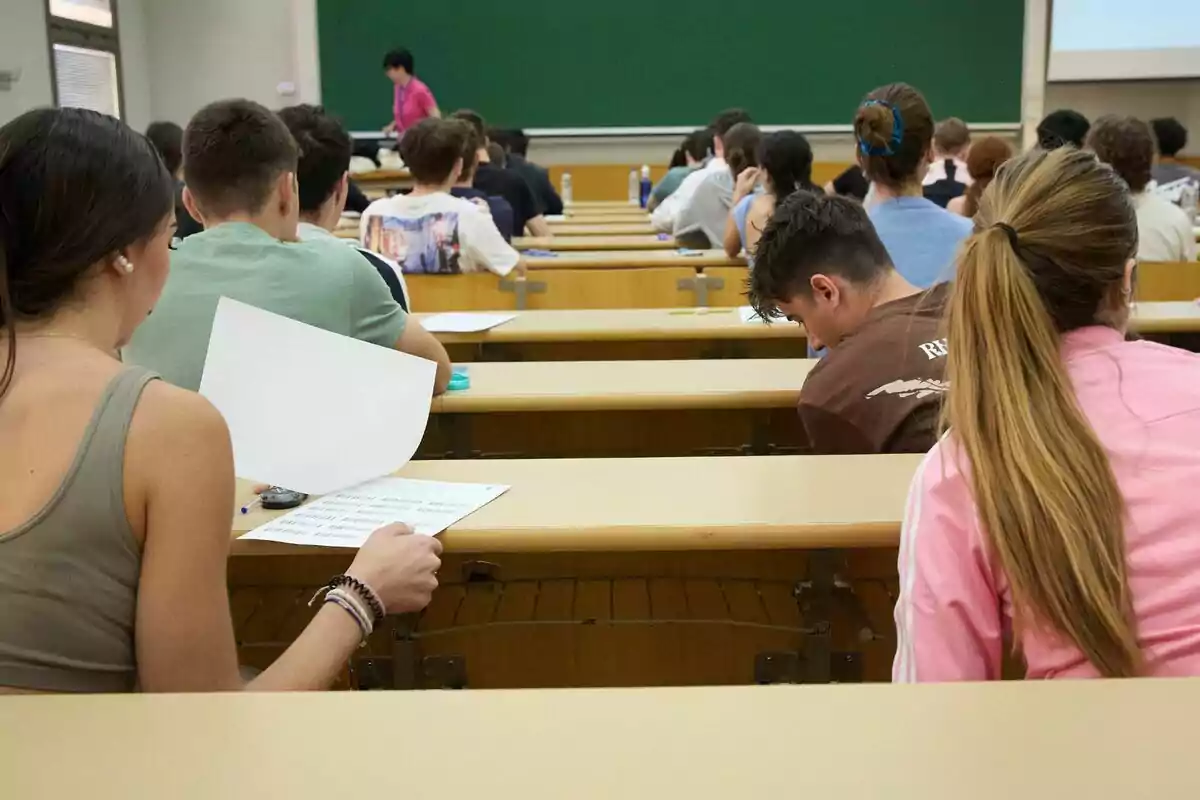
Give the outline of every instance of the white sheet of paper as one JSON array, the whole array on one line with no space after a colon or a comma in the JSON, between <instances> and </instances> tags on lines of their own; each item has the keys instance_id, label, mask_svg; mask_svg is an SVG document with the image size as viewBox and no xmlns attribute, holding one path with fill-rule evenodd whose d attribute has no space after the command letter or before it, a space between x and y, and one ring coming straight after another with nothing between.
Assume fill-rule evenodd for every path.
<instances>
[{"instance_id":1,"label":"white sheet of paper","mask_svg":"<svg viewBox=\"0 0 1200 800\"><path fill-rule=\"evenodd\" d=\"M763 320L754 310L752 307L747 306L738 308L742 323L751 323L762 324ZM767 320L768 324L777 324L782 321L779 319Z\"/></svg>"},{"instance_id":2,"label":"white sheet of paper","mask_svg":"<svg viewBox=\"0 0 1200 800\"><path fill-rule=\"evenodd\" d=\"M401 478L381 478L322 498L279 517L240 538L311 546L360 547L375 529L398 522L408 524L419 535L435 536L458 521L494 500L508 490L509 486L451 483Z\"/></svg>"},{"instance_id":3,"label":"white sheet of paper","mask_svg":"<svg viewBox=\"0 0 1200 800\"><path fill-rule=\"evenodd\" d=\"M513 319L518 315L509 313L491 313L449 312L434 315L423 320L421 324L428 331L432 333L469 333L486 331L505 323Z\"/></svg>"},{"instance_id":4,"label":"white sheet of paper","mask_svg":"<svg viewBox=\"0 0 1200 800\"><path fill-rule=\"evenodd\" d=\"M237 476L312 494L332 493L396 471L410 460L422 439L429 415L436 365L430 361L333 333L221 297L214 321L200 391L220 410L230 427Z\"/></svg>"}]
</instances>

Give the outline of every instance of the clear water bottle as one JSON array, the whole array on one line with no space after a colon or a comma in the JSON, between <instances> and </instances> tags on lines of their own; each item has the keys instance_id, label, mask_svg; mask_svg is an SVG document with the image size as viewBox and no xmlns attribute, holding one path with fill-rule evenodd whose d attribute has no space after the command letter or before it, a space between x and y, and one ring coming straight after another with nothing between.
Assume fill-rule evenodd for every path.
<instances>
[{"instance_id":1,"label":"clear water bottle","mask_svg":"<svg viewBox=\"0 0 1200 800\"><path fill-rule=\"evenodd\" d=\"M561 198L564 205L569 207L573 202L573 193L572 178L570 172L566 172L562 174L561 183Z\"/></svg>"},{"instance_id":2,"label":"clear water bottle","mask_svg":"<svg viewBox=\"0 0 1200 800\"><path fill-rule=\"evenodd\" d=\"M641 174L639 186L639 203L641 208L645 209L648 205L652 190L651 173L649 165L643 165L641 169Z\"/></svg>"},{"instance_id":3,"label":"clear water bottle","mask_svg":"<svg viewBox=\"0 0 1200 800\"><path fill-rule=\"evenodd\" d=\"M637 169L631 169L628 178L628 202L632 205L637 205L639 201L639 179Z\"/></svg>"}]
</instances>

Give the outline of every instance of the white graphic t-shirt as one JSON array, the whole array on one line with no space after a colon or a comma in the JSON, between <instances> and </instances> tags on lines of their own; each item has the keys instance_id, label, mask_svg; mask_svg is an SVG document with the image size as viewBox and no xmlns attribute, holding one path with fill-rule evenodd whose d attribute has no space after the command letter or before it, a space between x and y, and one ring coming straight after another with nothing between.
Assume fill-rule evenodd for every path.
<instances>
[{"instance_id":1,"label":"white graphic t-shirt","mask_svg":"<svg viewBox=\"0 0 1200 800\"><path fill-rule=\"evenodd\" d=\"M489 271L504 277L518 264L519 255L502 237L489 213L468 200L439 192L415 197L399 195L373 202L362 215L360 233L362 246L397 262L405 274L450 274Z\"/></svg>"}]
</instances>

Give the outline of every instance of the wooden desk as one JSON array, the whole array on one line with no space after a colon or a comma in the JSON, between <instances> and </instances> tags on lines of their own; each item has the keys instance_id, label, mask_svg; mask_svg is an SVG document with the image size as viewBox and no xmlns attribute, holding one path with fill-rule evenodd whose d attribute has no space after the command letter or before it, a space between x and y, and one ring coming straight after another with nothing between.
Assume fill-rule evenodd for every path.
<instances>
[{"instance_id":1,"label":"wooden desk","mask_svg":"<svg viewBox=\"0 0 1200 800\"><path fill-rule=\"evenodd\" d=\"M1141 334L1158 334L1187 333L1200 331L1200 304L1195 301L1176 301L1172 302L1138 302L1135 307L1131 326Z\"/></svg>"},{"instance_id":2,"label":"wooden desk","mask_svg":"<svg viewBox=\"0 0 1200 800\"><path fill-rule=\"evenodd\" d=\"M806 337L800 325L743 323L737 309L593 309L521 311L513 321L479 334L436 334L456 362L477 361L565 361L724 358L797 358L806 356Z\"/></svg>"},{"instance_id":3,"label":"wooden desk","mask_svg":"<svg viewBox=\"0 0 1200 800\"><path fill-rule=\"evenodd\" d=\"M395 170L391 169L378 169L373 171L350 175L351 179L364 189L379 190L402 188L413 185L412 174L406 169Z\"/></svg>"},{"instance_id":4,"label":"wooden desk","mask_svg":"<svg viewBox=\"0 0 1200 800\"><path fill-rule=\"evenodd\" d=\"M586 207L570 206L565 208L563 216L570 220L578 218L625 217L639 217L645 219L649 218L650 213L636 205L629 204L608 206L598 206Z\"/></svg>"},{"instance_id":5,"label":"wooden desk","mask_svg":"<svg viewBox=\"0 0 1200 800\"><path fill-rule=\"evenodd\" d=\"M566 205L563 212L567 215L585 213L625 212L636 210L641 210L638 205L623 201L577 201Z\"/></svg>"},{"instance_id":6,"label":"wooden desk","mask_svg":"<svg viewBox=\"0 0 1200 800\"><path fill-rule=\"evenodd\" d=\"M447 530L440 588L415 629L396 637L391 629L379 631L364 655L379 667L382 684L401 688L466 685L478 688L749 683L794 680L887 680L896 645L891 615L897 589L896 548L908 485L921 456L890 456L554 460L488 460L412 462L398 474L415 478L509 484L512 490ZM229 571L233 612L243 663L264 667L302 630L314 611L306 604L316 586L348 567L352 552L249 541L235 541ZM274 513L258 510L247 516L233 513L234 535L262 524ZM854 593L834 588L833 575L850 582ZM237 503L252 497L249 482L241 483ZM764 664L763 653L782 654Z\"/></svg>"},{"instance_id":7,"label":"wooden desk","mask_svg":"<svg viewBox=\"0 0 1200 800\"><path fill-rule=\"evenodd\" d=\"M808 796L908 800L1013 800L1017 798L1188 798L1200 793L1200 774L1194 769L1193 710L1200 701L1200 680L1010 682L876 687L733 687L461 693L353 693L17 697L0 704L0 735L6 766L0 782L9 798L90 798L94 800L204 800L239 797L321 800L345 793L348 782L375 795L418 798L641 799ZM354 729L353 759L330 738L312 732Z\"/></svg>"},{"instance_id":8,"label":"wooden desk","mask_svg":"<svg viewBox=\"0 0 1200 800\"><path fill-rule=\"evenodd\" d=\"M1200 262L1140 262L1138 266L1135 298L1139 301L1192 301L1200 296Z\"/></svg>"},{"instance_id":9,"label":"wooden desk","mask_svg":"<svg viewBox=\"0 0 1200 800\"><path fill-rule=\"evenodd\" d=\"M471 388L434 399L432 416L419 452L426 458L679 456L715 454L801 452L807 445L795 408L803 382L815 361L804 359L727 359L717 360L474 363L470 367Z\"/></svg>"},{"instance_id":10,"label":"wooden desk","mask_svg":"<svg viewBox=\"0 0 1200 800\"><path fill-rule=\"evenodd\" d=\"M672 237L660 238L654 234L646 235L591 235L513 238L513 246L520 250L540 249L559 252L563 251L652 250L674 250L678 248Z\"/></svg>"},{"instance_id":11,"label":"wooden desk","mask_svg":"<svg viewBox=\"0 0 1200 800\"><path fill-rule=\"evenodd\" d=\"M626 222L624 223L583 224L565 223L550 223L550 229L554 236L559 237L566 236L655 235L656 231L649 222Z\"/></svg>"},{"instance_id":12,"label":"wooden desk","mask_svg":"<svg viewBox=\"0 0 1200 800\"><path fill-rule=\"evenodd\" d=\"M532 270L569 269L637 269L651 267L688 267L692 268L746 266L745 259L740 257L731 259L721 250L693 251L694 255L682 255L676 250L641 250L637 251L595 251L565 252L552 257L537 257L527 259L527 265Z\"/></svg>"}]
</instances>

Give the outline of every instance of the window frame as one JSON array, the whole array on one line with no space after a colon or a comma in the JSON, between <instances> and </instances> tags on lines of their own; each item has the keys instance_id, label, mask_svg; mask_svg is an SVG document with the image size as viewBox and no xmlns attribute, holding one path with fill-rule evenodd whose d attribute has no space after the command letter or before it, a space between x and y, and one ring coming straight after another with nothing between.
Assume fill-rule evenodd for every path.
<instances>
[{"instance_id":1,"label":"window frame","mask_svg":"<svg viewBox=\"0 0 1200 800\"><path fill-rule=\"evenodd\" d=\"M127 115L123 79L123 66L120 43L119 0L109 0L113 21L111 29L57 16L51 14L51 0L43 0L47 31L47 44L51 75L52 94L55 108L60 107L57 70L54 45L63 45L111 53L115 59L117 102L118 113L123 121Z\"/></svg>"}]
</instances>

